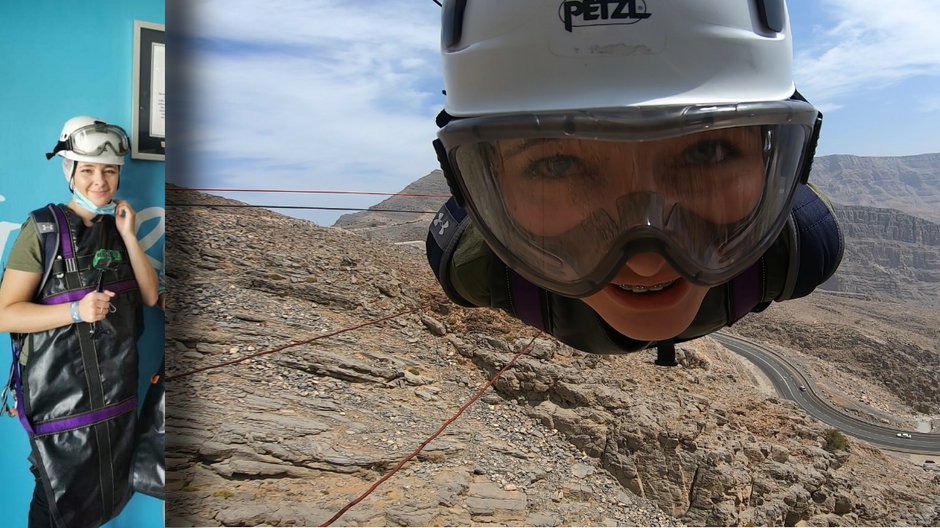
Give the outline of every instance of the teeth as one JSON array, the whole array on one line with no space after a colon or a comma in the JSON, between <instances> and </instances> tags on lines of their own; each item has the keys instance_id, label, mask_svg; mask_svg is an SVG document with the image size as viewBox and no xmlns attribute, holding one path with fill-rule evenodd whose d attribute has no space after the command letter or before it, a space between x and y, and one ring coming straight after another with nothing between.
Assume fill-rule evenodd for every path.
<instances>
[{"instance_id":1,"label":"teeth","mask_svg":"<svg viewBox=\"0 0 940 528\"><path fill-rule=\"evenodd\" d=\"M620 288L626 291L639 294L639 293L654 292L660 291L674 283L676 279L669 281L649 286L636 285L620 284L616 285Z\"/></svg>"}]
</instances>

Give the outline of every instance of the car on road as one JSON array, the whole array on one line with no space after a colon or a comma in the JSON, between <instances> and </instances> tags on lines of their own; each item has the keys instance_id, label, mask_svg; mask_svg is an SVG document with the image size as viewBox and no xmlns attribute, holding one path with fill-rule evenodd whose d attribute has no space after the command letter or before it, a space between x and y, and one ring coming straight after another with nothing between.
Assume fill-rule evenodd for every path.
<instances>
[{"instance_id":1,"label":"car on road","mask_svg":"<svg viewBox=\"0 0 940 528\"><path fill-rule=\"evenodd\" d=\"M801 392L805 392L807 390L806 386L800 384L799 389Z\"/></svg>"},{"instance_id":2,"label":"car on road","mask_svg":"<svg viewBox=\"0 0 940 528\"><path fill-rule=\"evenodd\" d=\"M911 439L912 437L909 433L905 433L901 432L903 433L897 433L896 435L898 438Z\"/></svg>"}]
</instances>

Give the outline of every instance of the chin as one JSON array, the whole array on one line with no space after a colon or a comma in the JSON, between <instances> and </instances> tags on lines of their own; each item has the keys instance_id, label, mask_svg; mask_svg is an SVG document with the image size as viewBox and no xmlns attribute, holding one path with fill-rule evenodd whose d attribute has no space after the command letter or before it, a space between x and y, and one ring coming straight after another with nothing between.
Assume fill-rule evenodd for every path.
<instances>
[{"instance_id":1,"label":"chin","mask_svg":"<svg viewBox=\"0 0 940 528\"><path fill-rule=\"evenodd\" d=\"M90 202L96 206L101 207L105 206L112 202L113 201L113 197L109 197L106 199L89 199Z\"/></svg>"},{"instance_id":2,"label":"chin","mask_svg":"<svg viewBox=\"0 0 940 528\"><path fill-rule=\"evenodd\" d=\"M644 317L629 321L624 321L616 317L609 319L601 315L614 330L630 338L641 341L660 341L674 338L683 332L694 321L695 313L689 317L675 318L667 318L659 317L654 320L643 321Z\"/></svg>"}]
</instances>

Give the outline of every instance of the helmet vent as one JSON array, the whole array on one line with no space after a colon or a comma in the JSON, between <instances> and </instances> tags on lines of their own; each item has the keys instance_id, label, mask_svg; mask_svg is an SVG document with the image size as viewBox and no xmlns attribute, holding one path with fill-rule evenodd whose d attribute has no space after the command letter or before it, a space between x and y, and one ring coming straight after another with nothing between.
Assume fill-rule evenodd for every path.
<instances>
[{"instance_id":1,"label":"helmet vent","mask_svg":"<svg viewBox=\"0 0 940 528\"><path fill-rule=\"evenodd\" d=\"M783 32L785 23L786 15L785 0L756 0L759 15L761 22L766 30L776 33Z\"/></svg>"},{"instance_id":2,"label":"helmet vent","mask_svg":"<svg viewBox=\"0 0 940 528\"><path fill-rule=\"evenodd\" d=\"M450 51L457 47L461 39L464 14L466 8L467 0L452 0L444 3L442 15L442 44L445 50Z\"/></svg>"}]
</instances>

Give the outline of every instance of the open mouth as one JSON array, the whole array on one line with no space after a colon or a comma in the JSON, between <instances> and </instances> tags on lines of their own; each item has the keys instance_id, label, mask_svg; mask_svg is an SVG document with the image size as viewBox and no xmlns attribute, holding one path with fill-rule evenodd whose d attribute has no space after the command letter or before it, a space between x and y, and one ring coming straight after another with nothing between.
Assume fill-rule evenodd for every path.
<instances>
[{"instance_id":1,"label":"open mouth","mask_svg":"<svg viewBox=\"0 0 940 528\"><path fill-rule=\"evenodd\" d=\"M609 301L628 310L645 312L671 309L688 297L693 285L690 282L678 277L674 279L653 284L610 283L604 290Z\"/></svg>"},{"instance_id":2,"label":"open mouth","mask_svg":"<svg viewBox=\"0 0 940 528\"><path fill-rule=\"evenodd\" d=\"M625 291L638 294L654 292L659 292L675 283L677 279L672 280L647 286L645 285L616 284L616 286Z\"/></svg>"}]
</instances>

